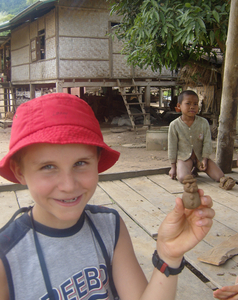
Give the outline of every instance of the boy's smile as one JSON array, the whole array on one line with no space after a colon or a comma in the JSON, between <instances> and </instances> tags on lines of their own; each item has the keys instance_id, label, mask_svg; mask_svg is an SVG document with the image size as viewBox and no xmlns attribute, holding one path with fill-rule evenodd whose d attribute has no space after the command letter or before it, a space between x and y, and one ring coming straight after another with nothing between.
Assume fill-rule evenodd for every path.
<instances>
[{"instance_id":1,"label":"boy's smile","mask_svg":"<svg viewBox=\"0 0 238 300\"><path fill-rule=\"evenodd\" d=\"M33 215L35 220L47 226L55 228L67 228L72 226L77 222L83 211L85 206L93 195L97 186L98 180L98 163L99 157L96 146L77 144L68 144L64 145L54 144L36 144L27 147L19 166L15 168L15 174L20 182L27 185L35 202L33 210Z\"/></svg>"}]
</instances>

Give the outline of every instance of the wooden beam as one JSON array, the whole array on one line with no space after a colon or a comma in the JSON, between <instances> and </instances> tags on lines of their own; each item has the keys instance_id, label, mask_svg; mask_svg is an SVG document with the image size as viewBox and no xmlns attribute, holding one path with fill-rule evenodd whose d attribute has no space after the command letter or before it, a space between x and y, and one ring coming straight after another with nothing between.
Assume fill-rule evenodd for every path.
<instances>
[{"instance_id":1,"label":"wooden beam","mask_svg":"<svg viewBox=\"0 0 238 300\"><path fill-rule=\"evenodd\" d=\"M63 85L64 88L71 87L113 87L117 87L118 85L116 79L114 80L116 81L108 81L104 80L100 81L87 81L81 82L83 81L74 81L76 82L70 81L64 82ZM177 86L177 83L174 81L152 81L148 83L149 82L143 81L136 81L136 85L138 86L147 87L145 86L152 87L166 87Z\"/></svg>"}]
</instances>

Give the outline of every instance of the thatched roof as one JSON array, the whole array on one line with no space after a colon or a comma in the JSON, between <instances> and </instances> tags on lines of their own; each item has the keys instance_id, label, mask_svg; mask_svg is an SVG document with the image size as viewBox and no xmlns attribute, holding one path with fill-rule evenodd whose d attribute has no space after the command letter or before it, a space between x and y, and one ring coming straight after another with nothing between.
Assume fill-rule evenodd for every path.
<instances>
[{"instance_id":1,"label":"thatched roof","mask_svg":"<svg viewBox=\"0 0 238 300\"><path fill-rule=\"evenodd\" d=\"M180 81L184 82L185 84L189 84L190 86L205 85L213 84L217 82L217 74L220 74L221 72L223 60L223 54L220 49L214 48L213 51L213 56L211 57L204 55L202 56L200 61L194 62L190 62L183 66L180 71L178 75Z\"/></svg>"},{"instance_id":2,"label":"thatched roof","mask_svg":"<svg viewBox=\"0 0 238 300\"><path fill-rule=\"evenodd\" d=\"M216 68L210 65L201 65L194 63L192 64L188 64L183 67L180 71L178 75L179 81L183 82L187 85L194 86L201 85L199 84L206 85L213 84L217 82L217 73L221 73L221 69L220 68Z\"/></svg>"}]
</instances>

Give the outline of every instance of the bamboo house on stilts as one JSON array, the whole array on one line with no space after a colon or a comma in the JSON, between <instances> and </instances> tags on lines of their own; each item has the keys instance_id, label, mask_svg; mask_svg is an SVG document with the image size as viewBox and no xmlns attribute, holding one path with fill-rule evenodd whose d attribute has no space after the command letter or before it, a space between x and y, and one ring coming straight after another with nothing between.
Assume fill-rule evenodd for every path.
<instances>
[{"instance_id":1,"label":"bamboo house on stilts","mask_svg":"<svg viewBox=\"0 0 238 300\"><path fill-rule=\"evenodd\" d=\"M17 105L23 102L43 94L53 92L65 92L74 94L88 101L99 120L106 120L118 113L122 108L129 117L132 127L136 127L136 121L139 117L144 125L150 125L150 113L151 89L155 88L159 91L165 88L171 90L171 96L176 88L176 74L164 68L161 72L153 72L150 68L146 69L134 68L128 65L125 56L121 55L122 42L112 37L113 27L120 22L120 17L116 15L110 15L110 8L107 0L81 0L77 1L65 0L47 0L36 2L9 21L0 25L0 32L10 30L8 65L10 69L10 76L6 78L6 71L7 57L4 51L1 52L3 64L2 71L5 81L0 83L0 89L2 96L0 105L2 106L1 119L5 118L8 111L14 112ZM162 107L162 93L160 93L159 103ZM135 109L133 105L140 111L134 114Z\"/></svg>"}]
</instances>

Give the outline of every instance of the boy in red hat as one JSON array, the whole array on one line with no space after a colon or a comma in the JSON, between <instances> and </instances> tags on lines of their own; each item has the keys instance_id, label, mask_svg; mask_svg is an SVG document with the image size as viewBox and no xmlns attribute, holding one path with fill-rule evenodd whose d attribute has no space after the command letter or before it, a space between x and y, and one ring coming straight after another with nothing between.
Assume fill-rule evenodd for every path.
<instances>
[{"instance_id":1,"label":"boy in red hat","mask_svg":"<svg viewBox=\"0 0 238 300\"><path fill-rule=\"evenodd\" d=\"M148 283L136 259L128 232L124 223L115 210L87 204L97 187L99 173L111 167L119 159L119 154L104 143L99 125L90 107L82 100L69 94L50 94L29 101L18 108L14 117L9 152L0 163L0 174L8 180L27 185L34 201L35 205L0 233L0 300L27 299L120 299L124 300L149 299L175 299L177 278L184 265L183 255L203 239L211 227L214 214L211 198L200 193L202 205L194 211L184 209L181 198L177 198L175 208L165 219L159 228L157 244L152 260L155 267L150 282Z\"/></svg>"}]
</instances>

